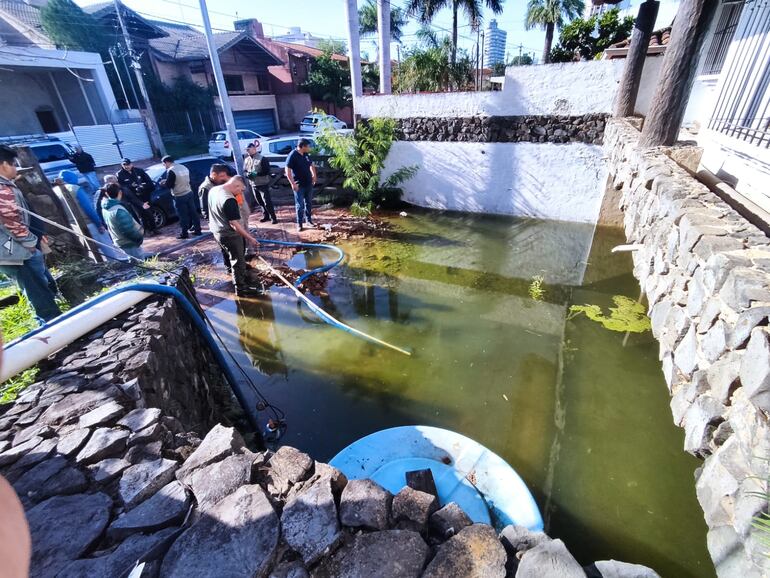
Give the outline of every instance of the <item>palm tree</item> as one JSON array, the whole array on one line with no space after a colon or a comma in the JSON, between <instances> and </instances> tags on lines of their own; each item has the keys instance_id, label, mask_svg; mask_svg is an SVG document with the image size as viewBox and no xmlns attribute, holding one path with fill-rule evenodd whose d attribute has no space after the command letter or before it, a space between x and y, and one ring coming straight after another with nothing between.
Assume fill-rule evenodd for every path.
<instances>
[{"instance_id":1,"label":"palm tree","mask_svg":"<svg viewBox=\"0 0 770 578\"><path fill-rule=\"evenodd\" d=\"M451 7L453 12L452 31L451 60L453 66L456 62L458 35L458 16L460 9L464 12L474 30L480 26L482 19L482 0L407 0L406 11L409 16L416 16L421 24L429 25L437 13L444 8ZM505 0L484 0L483 4L495 14L500 14L503 9L502 5Z\"/></svg>"},{"instance_id":2,"label":"palm tree","mask_svg":"<svg viewBox=\"0 0 770 578\"><path fill-rule=\"evenodd\" d=\"M555 28L561 29L566 20L572 20L583 15L584 0L529 0L526 15L525 26L527 30L538 26L545 29L546 33L543 58L544 63L550 62L550 54Z\"/></svg>"},{"instance_id":3,"label":"palm tree","mask_svg":"<svg viewBox=\"0 0 770 578\"><path fill-rule=\"evenodd\" d=\"M377 5L375 0L367 0L365 4L359 9L359 24L361 36L372 35L378 33L378 24ZM391 38L396 42L400 42L403 35L403 29L407 23L407 19L402 9L398 7L391 7L390 30Z\"/></svg>"}]
</instances>

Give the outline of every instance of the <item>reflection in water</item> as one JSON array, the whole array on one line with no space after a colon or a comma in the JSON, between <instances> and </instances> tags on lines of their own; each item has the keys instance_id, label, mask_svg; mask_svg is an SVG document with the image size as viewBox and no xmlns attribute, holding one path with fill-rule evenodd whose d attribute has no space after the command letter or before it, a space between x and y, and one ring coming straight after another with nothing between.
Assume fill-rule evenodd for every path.
<instances>
[{"instance_id":1,"label":"reflection in water","mask_svg":"<svg viewBox=\"0 0 770 578\"><path fill-rule=\"evenodd\" d=\"M378 430L399 425L424 424L451 429L479 441L508 461L522 475L549 521L551 534L564 540L582 563L612 558L650 565L664 576L702 578L714 575L705 550L705 526L693 491L692 472L699 463L682 452L682 432L673 426L654 341L649 333L627 336L607 330L585 317L566 318L570 305L589 303L608 309L615 294L635 298L638 294L628 254L609 254L609 248L624 241L614 233L575 224L429 213L391 221L396 230L386 238L353 240L345 244L346 264L331 272L323 307L339 319L363 331L414 351L408 359L321 323L285 289L275 286L267 299L243 303L237 322L241 343L261 373L282 378L257 380L264 394L286 412L290 427L282 441L326 461L352 441ZM304 252L292 257L291 266L306 269L319 265L324 253ZM533 300L528 293L532 278L538 274L544 278L545 300Z\"/></svg>"}]
</instances>

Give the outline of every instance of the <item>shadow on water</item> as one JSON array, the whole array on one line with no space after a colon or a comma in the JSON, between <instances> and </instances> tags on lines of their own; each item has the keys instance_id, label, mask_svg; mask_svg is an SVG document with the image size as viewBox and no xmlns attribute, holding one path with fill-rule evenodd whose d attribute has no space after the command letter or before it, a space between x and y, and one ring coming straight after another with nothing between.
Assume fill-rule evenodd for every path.
<instances>
[{"instance_id":1,"label":"shadow on water","mask_svg":"<svg viewBox=\"0 0 770 578\"><path fill-rule=\"evenodd\" d=\"M287 413L289 428L283 440L325 461L358 438L381 429L413 423L443 427L471 437L508 461L527 483L550 522L550 533L563 539L582 562L613 558L648 564L664 576L702 577L713 575L705 547L705 525L695 497L692 473L698 462L682 452L682 432L673 426L654 341L649 334L626 336L606 330L583 316L568 320L569 305L589 303L607 308L618 293L636 299L640 290L632 276L629 255L610 254L611 247L622 242L616 232L598 229L591 250L592 230L584 226L538 221L428 214L390 221L401 238L352 241L346 244L347 265L331 272L323 308L356 328L414 351L408 359L318 322L288 291L276 287L264 298L236 305L225 301L212 312L229 340L254 367L255 380L264 394ZM528 293L533 275L543 276L545 293L541 301ZM313 267L323 255L306 253L295 256L294 267Z\"/></svg>"}]
</instances>

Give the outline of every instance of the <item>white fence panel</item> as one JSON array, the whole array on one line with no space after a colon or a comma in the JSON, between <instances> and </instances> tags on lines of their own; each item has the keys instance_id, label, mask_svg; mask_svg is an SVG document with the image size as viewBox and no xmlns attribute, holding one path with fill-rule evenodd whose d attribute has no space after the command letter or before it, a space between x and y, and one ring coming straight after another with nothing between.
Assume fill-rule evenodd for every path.
<instances>
[{"instance_id":1,"label":"white fence panel","mask_svg":"<svg viewBox=\"0 0 770 578\"><path fill-rule=\"evenodd\" d=\"M127 157L133 160L138 160L152 157L152 150L143 123L129 123L128 124L110 125L78 126L72 128L79 145L87 152L92 155L98 167L109 165L119 164L123 157Z\"/></svg>"}]
</instances>

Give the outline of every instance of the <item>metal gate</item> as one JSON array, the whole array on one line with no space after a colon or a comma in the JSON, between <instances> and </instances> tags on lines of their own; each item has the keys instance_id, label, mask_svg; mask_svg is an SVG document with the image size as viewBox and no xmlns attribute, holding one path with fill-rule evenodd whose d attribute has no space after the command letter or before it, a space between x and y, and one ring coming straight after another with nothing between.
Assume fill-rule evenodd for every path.
<instances>
[{"instance_id":1,"label":"metal gate","mask_svg":"<svg viewBox=\"0 0 770 578\"><path fill-rule=\"evenodd\" d=\"M233 112L235 124L238 129L242 129L251 130L262 135L272 135L276 133L276 129L274 113L274 109L256 109L258 110L238 111Z\"/></svg>"},{"instance_id":2,"label":"metal gate","mask_svg":"<svg viewBox=\"0 0 770 578\"><path fill-rule=\"evenodd\" d=\"M119 164L122 158L127 157L133 160L150 158L154 155L143 123L128 123L126 124L82 126L73 127L73 131L78 144L87 152L93 156L97 166L102 166Z\"/></svg>"}]
</instances>

